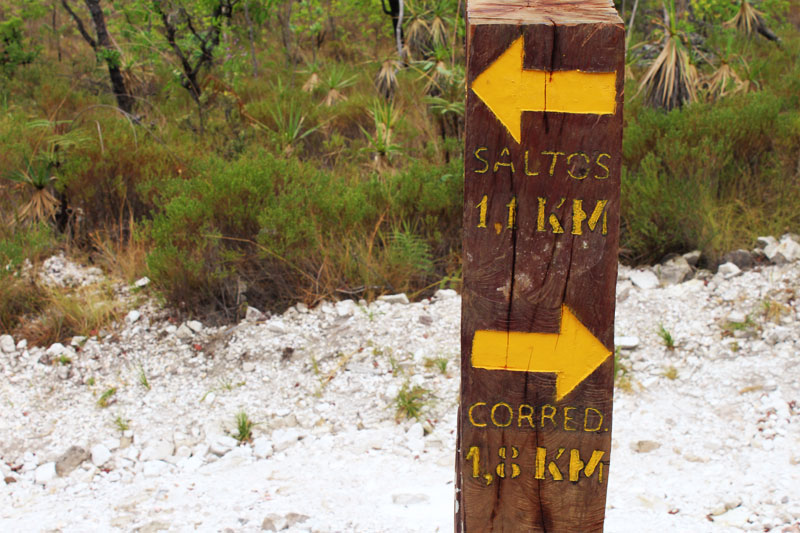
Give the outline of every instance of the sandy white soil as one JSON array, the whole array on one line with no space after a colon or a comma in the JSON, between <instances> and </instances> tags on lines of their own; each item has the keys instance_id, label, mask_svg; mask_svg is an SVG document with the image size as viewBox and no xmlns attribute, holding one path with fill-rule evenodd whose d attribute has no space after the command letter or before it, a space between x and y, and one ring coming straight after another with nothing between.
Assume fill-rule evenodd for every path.
<instances>
[{"instance_id":1,"label":"sandy white soil","mask_svg":"<svg viewBox=\"0 0 800 533\"><path fill-rule=\"evenodd\" d=\"M429 302L326 303L312 310L294 307L281 316L259 317L223 328L171 323L168 312L146 303L103 337L45 351L6 340L7 353L0 350L0 486L0 531L171 531L428 532L453 530L455 427L458 395L460 296L444 290ZM628 372L615 397L606 532L800 531L800 263L760 267L726 278L722 274L646 290L628 281L638 273L621 267L618 288L617 335L631 337L618 357ZM396 421L396 397L403 386L429 389L421 419ZM253 442L240 447L231 439L235 415L242 410L256 423ZM675 338L675 350L668 350L658 332L660 324ZM116 388L107 408L97 405L101 393ZM70 358L69 364L48 363L62 354ZM114 423L117 418L130 426L124 432ZM62 455L72 446L72 462Z\"/></svg>"}]
</instances>

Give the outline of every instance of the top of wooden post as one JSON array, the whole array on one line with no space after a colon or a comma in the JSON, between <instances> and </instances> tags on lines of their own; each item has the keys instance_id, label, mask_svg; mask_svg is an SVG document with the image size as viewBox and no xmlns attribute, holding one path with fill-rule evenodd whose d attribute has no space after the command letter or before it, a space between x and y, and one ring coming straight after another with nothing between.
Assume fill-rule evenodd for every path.
<instances>
[{"instance_id":1,"label":"top of wooden post","mask_svg":"<svg viewBox=\"0 0 800 533\"><path fill-rule=\"evenodd\" d=\"M602 23L621 24L622 21L613 5L612 0L468 0L467 8L469 23L475 24L549 24L561 26L566 25L594 23Z\"/></svg>"}]
</instances>

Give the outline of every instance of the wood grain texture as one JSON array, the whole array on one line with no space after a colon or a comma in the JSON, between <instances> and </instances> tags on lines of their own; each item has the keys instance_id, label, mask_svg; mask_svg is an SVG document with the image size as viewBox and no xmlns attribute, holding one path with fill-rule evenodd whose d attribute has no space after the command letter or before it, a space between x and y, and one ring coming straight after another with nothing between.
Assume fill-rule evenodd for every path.
<instances>
[{"instance_id":1,"label":"wood grain texture","mask_svg":"<svg viewBox=\"0 0 800 533\"><path fill-rule=\"evenodd\" d=\"M472 0L468 7L468 86L519 37L524 37L524 68L552 71L617 72L616 111L613 115L523 112L521 140L518 144L481 99L468 89L466 111L464 234L464 281L461 336L462 374L456 469L456 532L602 532L610 458L613 385L613 355L561 401L555 402L555 373L517 372L472 368L471 359L472 341L477 330L559 333L563 304L613 353L615 290L617 267L624 66L624 30L610 3L594 0L587 2L493 2ZM574 482L569 479L570 454L575 454L585 465L595 451L603 451L601 465L587 478L585 468ZM592 232L586 223L600 200L607 202ZM581 200L587 219L573 218L574 201ZM507 227L512 198L515 202L514 225ZM537 450L546 449L545 462L537 465ZM564 233L553 232L551 213ZM481 202L485 208L485 227L481 227ZM580 235L574 233L576 219L583 230ZM513 478L515 464L520 474Z\"/></svg>"}]
</instances>

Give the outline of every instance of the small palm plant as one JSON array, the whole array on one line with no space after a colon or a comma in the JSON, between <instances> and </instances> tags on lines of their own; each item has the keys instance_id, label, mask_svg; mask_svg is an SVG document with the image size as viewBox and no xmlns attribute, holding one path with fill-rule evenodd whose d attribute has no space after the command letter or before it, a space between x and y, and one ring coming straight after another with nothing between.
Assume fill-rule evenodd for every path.
<instances>
[{"instance_id":1,"label":"small palm plant","mask_svg":"<svg viewBox=\"0 0 800 533\"><path fill-rule=\"evenodd\" d=\"M725 26L734 28L749 37L757 33L772 41L780 42L778 36L771 31L767 26L763 18L763 14L752 6L748 0L741 0L739 9L734 17L724 23Z\"/></svg>"},{"instance_id":2,"label":"small palm plant","mask_svg":"<svg viewBox=\"0 0 800 533\"><path fill-rule=\"evenodd\" d=\"M373 163L377 171L381 172L389 166L393 157L401 152L401 147L394 142L394 131L400 120L400 113L391 100L376 100L368 112L374 121L375 133L370 133L362 127L362 131L367 138L368 146L367 150L373 154Z\"/></svg>"},{"instance_id":3,"label":"small palm plant","mask_svg":"<svg viewBox=\"0 0 800 533\"><path fill-rule=\"evenodd\" d=\"M28 161L24 169L18 170L10 174L9 179L16 183L17 188L26 191L27 200L17 213L18 219L37 222L49 220L54 217L58 207L58 201L50 190L52 185L56 180L56 176L52 175L50 165Z\"/></svg>"},{"instance_id":4,"label":"small palm plant","mask_svg":"<svg viewBox=\"0 0 800 533\"><path fill-rule=\"evenodd\" d=\"M666 20L661 24L663 33L661 40L662 49L641 80L638 93L644 91L647 104L653 107L659 107L668 111L689 102L696 100L695 88L697 81L697 72L690 59L690 53L685 35L678 29L674 0L669 0L669 5L666 11Z\"/></svg>"},{"instance_id":5,"label":"small palm plant","mask_svg":"<svg viewBox=\"0 0 800 533\"><path fill-rule=\"evenodd\" d=\"M392 58L386 58L381 64L381 66L375 78L375 85L378 92L382 97L388 100L392 99L397 89L398 85L396 74L398 70L402 67L401 63L396 59Z\"/></svg>"},{"instance_id":6,"label":"small palm plant","mask_svg":"<svg viewBox=\"0 0 800 533\"><path fill-rule=\"evenodd\" d=\"M732 48L733 40L732 36L729 36L725 52L719 54L719 65L701 84L710 100L717 100L724 97L729 94L734 94L748 90L749 83L741 78L733 67L733 62L739 62L746 71L747 69L747 64L744 58L733 53Z\"/></svg>"},{"instance_id":7,"label":"small palm plant","mask_svg":"<svg viewBox=\"0 0 800 533\"><path fill-rule=\"evenodd\" d=\"M301 88L305 92L311 93L320 85L321 81L319 76L320 68L318 61L314 61L307 64L306 67L299 73L309 76Z\"/></svg>"},{"instance_id":8,"label":"small palm plant","mask_svg":"<svg viewBox=\"0 0 800 533\"><path fill-rule=\"evenodd\" d=\"M326 92L323 102L325 106L329 107L348 98L341 92L346 88L352 86L356 81L356 76L347 77L347 73L346 68L338 64L334 64L330 70L322 85Z\"/></svg>"}]
</instances>

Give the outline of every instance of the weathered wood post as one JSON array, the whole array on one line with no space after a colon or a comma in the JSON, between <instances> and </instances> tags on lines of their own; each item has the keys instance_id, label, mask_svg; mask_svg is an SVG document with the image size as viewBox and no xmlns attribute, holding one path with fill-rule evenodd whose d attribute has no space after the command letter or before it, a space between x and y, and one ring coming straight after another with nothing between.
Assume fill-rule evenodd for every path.
<instances>
[{"instance_id":1,"label":"weathered wood post","mask_svg":"<svg viewBox=\"0 0 800 533\"><path fill-rule=\"evenodd\" d=\"M468 13L464 233L464 282L461 339L462 375L456 470L456 531L465 533L510 532L584 533L602 531L610 462L613 383L613 334L618 247L624 53L624 28L610 0L469 0Z\"/></svg>"}]
</instances>

